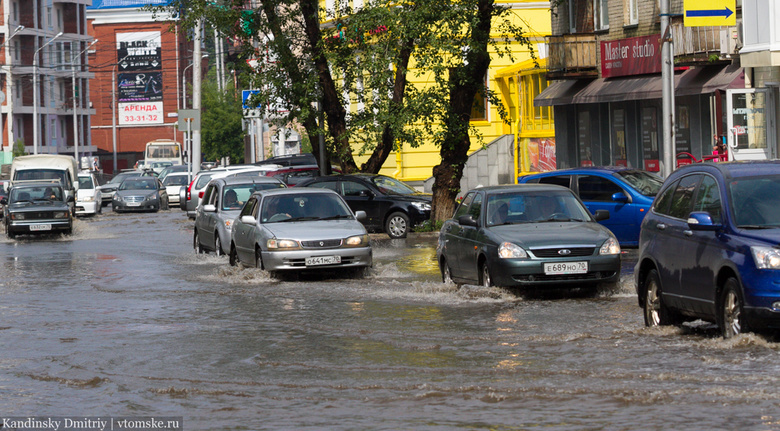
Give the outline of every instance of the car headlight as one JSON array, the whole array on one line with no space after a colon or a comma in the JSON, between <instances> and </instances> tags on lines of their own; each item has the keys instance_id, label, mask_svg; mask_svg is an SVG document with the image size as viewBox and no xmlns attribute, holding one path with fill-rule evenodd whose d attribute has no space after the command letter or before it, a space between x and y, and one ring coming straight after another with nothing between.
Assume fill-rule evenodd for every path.
<instances>
[{"instance_id":1,"label":"car headlight","mask_svg":"<svg viewBox=\"0 0 780 431\"><path fill-rule=\"evenodd\" d=\"M59 219L68 218L70 213L68 212L70 211L56 211L58 212L54 212L53 215L55 219Z\"/></svg>"},{"instance_id":2,"label":"car headlight","mask_svg":"<svg viewBox=\"0 0 780 431\"><path fill-rule=\"evenodd\" d=\"M85 202L90 202L94 201L94 196L86 196L82 198L81 197L80 201Z\"/></svg>"},{"instance_id":3,"label":"car headlight","mask_svg":"<svg viewBox=\"0 0 780 431\"><path fill-rule=\"evenodd\" d=\"M752 246L751 251L753 255L756 266L759 269L780 269L780 250L772 247L758 246Z\"/></svg>"},{"instance_id":4,"label":"car headlight","mask_svg":"<svg viewBox=\"0 0 780 431\"><path fill-rule=\"evenodd\" d=\"M122 202L120 201L124 200L121 198L123 197L117 194L114 194L113 199L114 200Z\"/></svg>"},{"instance_id":5,"label":"car headlight","mask_svg":"<svg viewBox=\"0 0 780 431\"><path fill-rule=\"evenodd\" d=\"M618 241L614 237L610 237L601 247L599 251L599 255L613 255L620 254L621 250Z\"/></svg>"},{"instance_id":6,"label":"car headlight","mask_svg":"<svg viewBox=\"0 0 780 431\"><path fill-rule=\"evenodd\" d=\"M226 230L231 231L232 229L233 220L225 220L224 223Z\"/></svg>"},{"instance_id":7,"label":"car headlight","mask_svg":"<svg viewBox=\"0 0 780 431\"><path fill-rule=\"evenodd\" d=\"M26 218L24 213L20 213L16 214L15 213L11 213L10 215L10 219L15 220L23 220Z\"/></svg>"},{"instance_id":8,"label":"car headlight","mask_svg":"<svg viewBox=\"0 0 780 431\"><path fill-rule=\"evenodd\" d=\"M424 202L412 202L412 206L414 206L417 210L422 211L430 211L431 209L431 204Z\"/></svg>"},{"instance_id":9,"label":"car headlight","mask_svg":"<svg viewBox=\"0 0 780 431\"><path fill-rule=\"evenodd\" d=\"M297 241L284 239L280 240L276 239L269 239L267 242L267 248L270 250L286 250L299 249L300 247Z\"/></svg>"},{"instance_id":10,"label":"car headlight","mask_svg":"<svg viewBox=\"0 0 780 431\"><path fill-rule=\"evenodd\" d=\"M369 242L369 236L366 234L363 235L353 236L346 239L344 243L345 247L357 247L367 245Z\"/></svg>"},{"instance_id":11,"label":"car headlight","mask_svg":"<svg viewBox=\"0 0 780 431\"><path fill-rule=\"evenodd\" d=\"M503 242L498 249L498 254L500 258L527 258L528 256L527 252L521 247L513 243L509 242Z\"/></svg>"}]
</instances>

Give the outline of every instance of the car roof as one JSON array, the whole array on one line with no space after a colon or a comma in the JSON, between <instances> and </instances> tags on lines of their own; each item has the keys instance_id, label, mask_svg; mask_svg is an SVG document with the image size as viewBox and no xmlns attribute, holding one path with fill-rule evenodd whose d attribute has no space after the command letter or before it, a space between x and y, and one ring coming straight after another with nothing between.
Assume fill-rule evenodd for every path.
<instances>
[{"instance_id":1,"label":"car roof","mask_svg":"<svg viewBox=\"0 0 780 431\"><path fill-rule=\"evenodd\" d=\"M750 161L742 161L693 163L688 165L684 165L676 170L673 174L681 173L679 175L689 172L710 171L714 169L721 172L724 177L729 178L766 175L771 174L780 174L780 160L752 160Z\"/></svg>"},{"instance_id":2,"label":"car roof","mask_svg":"<svg viewBox=\"0 0 780 431\"><path fill-rule=\"evenodd\" d=\"M11 188L20 188L43 187L57 187L62 188L61 184L59 180L24 180L20 181L16 181L13 183Z\"/></svg>"},{"instance_id":3,"label":"car roof","mask_svg":"<svg viewBox=\"0 0 780 431\"><path fill-rule=\"evenodd\" d=\"M498 194L516 191L519 192L556 192L565 191L572 193L570 189L563 186L551 184L539 184L534 183L530 184L503 185L478 187L467 192L478 191L482 191L488 194Z\"/></svg>"},{"instance_id":4,"label":"car roof","mask_svg":"<svg viewBox=\"0 0 780 431\"><path fill-rule=\"evenodd\" d=\"M595 173L612 174L625 171L638 171L642 169L632 167L616 166L595 166L591 167L579 167L567 168L544 172L542 172L525 175L522 177L532 177L544 175L563 174L589 174Z\"/></svg>"},{"instance_id":5,"label":"car roof","mask_svg":"<svg viewBox=\"0 0 780 431\"><path fill-rule=\"evenodd\" d=\"M338 196L338 193L328 189L312 188L275 188L259 191L257 191L253 194L261 194L262 196L273 195L289 195L318 194L332 194Z\"/></svg>"},{"instance_id":6,"label":"car roof","mask_svg":"<svg viewBox=\"0 0 780 431\"><path fill-rule=\"evenodd\" d=\"M237 176L231 177L217 178L212 180L212 182L220 182L225 185L246 184L265 184L267 183L284 184L282 181L274 177L260 176Z\"/></svg>"}]
</instances>

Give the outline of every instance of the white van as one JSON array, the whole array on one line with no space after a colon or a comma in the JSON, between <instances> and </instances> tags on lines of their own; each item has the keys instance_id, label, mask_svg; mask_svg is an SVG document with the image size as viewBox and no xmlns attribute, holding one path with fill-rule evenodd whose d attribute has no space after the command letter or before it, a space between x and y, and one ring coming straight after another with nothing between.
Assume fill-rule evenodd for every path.
<instances>
[{"instance_id":1,"label":"white van","mask_svg":"<svg viewBox=\"0 0 780 431\"><path fill-rule=\"evenodd\" d=\"M55 179L60 181L65 192L65 198L74 209L75 206L76 193L78 189L78 181L77 176L78 168L77 163L74 157L65 155L46 155L37 155L19 156L14 158L11 165L10 179L12 183L16 181L41 180L48 180Z\"/></svg>"}]
</instances>

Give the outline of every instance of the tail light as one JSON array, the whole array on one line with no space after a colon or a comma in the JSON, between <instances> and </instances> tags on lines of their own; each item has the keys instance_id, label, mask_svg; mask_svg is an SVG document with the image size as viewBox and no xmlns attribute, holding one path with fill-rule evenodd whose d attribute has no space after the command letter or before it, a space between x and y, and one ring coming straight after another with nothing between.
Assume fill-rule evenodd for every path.
<instances>
[{"instance_id":1,"label":"tail light","mask_svg":"<svg viewBox=\"0 0 780 431\"><path fill-rule=\"evenodd\" d=\"M193 179L189 185L186 192L186 200L191 200L191 190L195 180Z\"/></svg>"},{"instance_id":2,"label":"tail light","mask_svg":"<svg viewBox=\"0 0 780 431\"><path fill-rule=\"evenodd\" d=\"M198 195L199 199L202 199L204 195L204 191L200 191Z\"/></svg>"}]
</instances>

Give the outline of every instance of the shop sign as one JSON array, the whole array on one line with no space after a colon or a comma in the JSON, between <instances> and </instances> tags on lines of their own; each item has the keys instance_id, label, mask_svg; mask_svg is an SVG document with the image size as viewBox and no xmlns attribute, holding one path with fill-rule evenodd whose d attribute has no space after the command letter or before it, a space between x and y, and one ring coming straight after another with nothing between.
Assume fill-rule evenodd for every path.
<instances>
[{"instance_id":1,"label":"shop sign","mask_svg":"<svg viewBox=\"0 0 780 431\"><path fill-rule=\"evenodd\" d=\"M119 113L118 124L123 125L150 124L163 124L163 102L140 102L138 103L118 103L118 109Z\"/></svg>"},{"instance_id":2,"label":"shop sign","mask_svg":"<svg viewBox=\"0 0 780 431\"><path fill-rule=\"evenodd\" d=\"M143 73L119 73L117 86L119 102L158 101L163 100L162 72L145 72Z\"/></svg>"},{"instance_id":3,"label":"shop sign","mask_svg":"<svg viewBox=\"0 0 780 431\"><path fill-rule=\"evenodd\" d=\"M660 35L656 35L635 37L631 38L601 42L601 72L603 78L644 74L661 73L661 58Z\"/></svg>"},{"instance_id":4,"label":"shop sign","mask_svg":"<svg viewBox=\"0 0 780 431\"><path fill-rule=\"evenodd\" d=\"M144 32L116 33L116 42L118 65L120 71L155 70L161 70L161 33L157 31Z\"/></svg>"}]
</instances>

